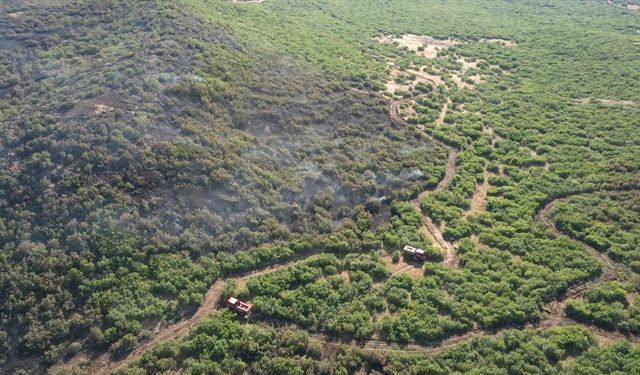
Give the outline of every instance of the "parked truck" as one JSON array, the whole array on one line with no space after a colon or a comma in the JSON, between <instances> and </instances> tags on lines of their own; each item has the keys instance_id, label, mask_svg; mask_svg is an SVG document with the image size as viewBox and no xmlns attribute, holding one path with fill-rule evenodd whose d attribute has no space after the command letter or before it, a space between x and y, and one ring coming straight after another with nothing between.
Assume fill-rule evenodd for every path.
<instances>
[{"instance_id":1,"label":"parked truck","mask_svg":"<svg viewBox=\"0 0 640 375\"><path fill-rule=\"evenodd\" d=\"M247 303L241 301L234 297L229 297L225 303L226 307L240 314L245 316L249 314L252 308L252 304Z\"/></svg>"},{"instance_id":2,"label":"parked truck","mask_svg":"<svg viewBox=\"0 0 640 375\"><path fill-rule=\"evenodd\" d=\"M403 249L403 253L408 256L418 260L423 261L426 259L426 254L424 250L422 249L416 248L412 246L406 245Z\"/></svg>"}]
</instances>

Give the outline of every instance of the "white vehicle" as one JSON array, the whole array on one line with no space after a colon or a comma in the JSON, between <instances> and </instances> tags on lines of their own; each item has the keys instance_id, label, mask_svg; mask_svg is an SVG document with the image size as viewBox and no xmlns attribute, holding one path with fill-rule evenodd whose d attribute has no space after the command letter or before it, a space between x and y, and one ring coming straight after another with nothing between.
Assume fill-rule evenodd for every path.
<instances>
[{"instance_id":1,"label":"white vehicle","mask_svg":"<svg viewBox=\"0 0 640 375\"><path fill-rule=\"evenodd\" d=\"M424 260L426 258L426 254L424 250L409 245L405 245L403 249L403 253L413 257L420 260Z\"/></svg>"}]
</instances>

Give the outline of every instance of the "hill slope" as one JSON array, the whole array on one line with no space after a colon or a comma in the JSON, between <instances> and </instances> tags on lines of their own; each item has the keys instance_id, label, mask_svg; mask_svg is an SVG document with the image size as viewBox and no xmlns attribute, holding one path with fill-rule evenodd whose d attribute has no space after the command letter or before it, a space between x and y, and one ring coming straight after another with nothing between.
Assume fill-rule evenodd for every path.
<instances>
[{"instance_id":1,"label":"hill slope","mask_svg":"<svg viewBox=\"0 0 640 375\"><path fill-rule=\"evenodd\" d=\"M330 231L338 219L353 215L355 205L390 194L402 195L438 179L445 152L420 135L393 125L384 112L386 103L378 96L350 90L348 84L282 56L252 50L234 39L226 29L199 19L168 2L115 0L82 2L2 2L0 28L0 89L2 126L0 188L3 198L0 208L0 278L2 363L7 365L16 354L42 356L50 363L78 345L105 348L125 337L194 309L220 270L214 258L220 252L232 253L263 243L285 240L298 233L312 236Z\"/></svg>"}]
</instances>

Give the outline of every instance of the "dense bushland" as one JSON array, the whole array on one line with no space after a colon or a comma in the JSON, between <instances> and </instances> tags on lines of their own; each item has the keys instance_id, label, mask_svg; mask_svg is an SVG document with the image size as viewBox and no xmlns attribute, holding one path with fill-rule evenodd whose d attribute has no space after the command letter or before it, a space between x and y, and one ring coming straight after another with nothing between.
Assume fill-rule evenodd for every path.
<instances>
[{"instance_id":1,"label":"dense bushland","mask_svg":"<svg viewBox=\"0 0 640 375\"><path fill-rule=\"evenodd\" d=\"M573 236L603 252L616 261L629 265L635 272L640 271L640 191L636 191L590 194L575 196L555 206L552 215L559 228Z\"/></svg>"},{"instance_id":2,"label":"dense bushland","mask_svg":"<svg viewBox=\"0 0 640 375\"><path fill-rule=\"evenodd\" d=\"M636 46L640 14L602 1L414 1L271 0L258 4L237 4L224 0L7 1L0 4L0 286L0 368L7 373L18 367L35 373L79 351L106 351L121 356L158 328L195 310L214 279L298 256L327 252L307 263L248 281L244 295L254 301L261 322L284 321L334 336L363 339L378 331L386 340L428 342L470 329L520 325L541 320L543 303L600 274L600 267L577 242L557 238L533 218L538 210L555 197L638 181L640 145L640 53ZM322 361L318 345L301 332L278 335L269 329L241 326L226 315L215 315L182 343L163 344L137 366L153 374L182 368L189 372L355 372L362 368L377 372L444 373L478 370L489 373L636 372L637 349L622 344L597 349L584 329L564 328L538 334L524 331L467 343L434 359L391 354L378 357L342 347L335 362ZM445 190L425 197L420 208L444 228L446 238L460 241L460 269L449 269L437 264L443 255L419 230L420 214L405 202L443 178L445 151L415 126L400 128L388 120L387 102L379 92L391 74L389 62L443 78L437 94L417 100L411 125L424 125L426 133L460 150L455 176ZM554 215L563 229L636 269L636 197L616 198L572 198ZM594 291L568 305L570 314L589 323L634 332L635 305ZM382 246L390 254L408 242L422 247L430 253L423 278L389 277L377 253ZM375 36L409 33L456 38L460 42L429 61L406 49L376 42ZM464 216L486 166L489 186L485 212ZM255 337L256 347L246 349L235 338L239 334ZM452 101L442 125L434 122L447 97ZM515 41L516 47L481 42L482 37ZM469 85L478 74L483 81L463 89L455 82L454 75ZM459 59L478 63L464 72ZM406 96L433 91L423 85ZM570 354L575 362L559 363Z\"/></svg>"},{"instance_id":3,"label":"dense bushland","mask_svg":"<svg viewBox=\"0 0 640 375\"><path fill-rule=\"evenodd\" d=\"M283 329L278 330L261 326L239 324L229 313L218 313L210 317L187 337L181 340L170 341L146 352L143 357L128 368L128 373L157 373L177 371L192 374L236 374L244 373L269 374L303 374L308 373L333 374L380 373L433 374L468 373L497 374L519 374L534 373L557 374L620 373L634 373L638 371L637 363L640 352L622 341L599 348L595 343L595 339L587 329L576 326L561 327L544 331L510 330L494 337L481 337L459 344L436 355L402 352L384 352L364 350L330 342L326 344L302 331ZM330 358L323 354L328 346L332 348Z\"/></svg>"},{"instance_id":4,"label":"dense bushland","mask_svg":"<svg viewBox=\"0 0 640 375\"><path fill-rule=\"evenodd\" d=\"M406 197L438 181L444 151L413 130L396 128L388 119L381 97L350 91L349 84L273 52L254 50L238 41L224 28L207 22L167 1L115 1L42 3L4 2L1 10L14 15L0 20L0 96L1 142L0 267L0 300L0 364L6 364L15 354L44 356L48 365L82 348L111 349L116 353L125 353L155 326L193 312L214 279L224 273L249 269L323 244L322 234L330 233L339 220L357 215L354 207L370 200L374 211L379 197ZM229 255L252 248L240 257Z\"/></svg>"}]
</instances>

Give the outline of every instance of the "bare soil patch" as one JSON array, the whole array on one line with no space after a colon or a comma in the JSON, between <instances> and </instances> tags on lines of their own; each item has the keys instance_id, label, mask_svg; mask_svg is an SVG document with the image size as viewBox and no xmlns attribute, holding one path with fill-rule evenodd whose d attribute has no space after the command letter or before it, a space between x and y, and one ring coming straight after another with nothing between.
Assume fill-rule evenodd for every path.
<instances>
[{"instance_id":1,"label":"bare soil patch","mask_svg":"<svg viewBox=\"0 0 640 375\"><path fill-rule=\"evenodd\" d=\"M452 102L450 97L447 97L447 99L443 106L441 111L436 121L436 124L441 125L445 124L444 123L444 120L446 116L448 108L448 107Z\"/></svg>"},{"instance_id":2,"label":"bare soil patch","mask_svg":"<svg viewBox=\"0 0 640 375\"><path fill-rule=\"evenodd\" d=\"M473 86L463 81L458 74L452 74L452 79L456 84L459 88L463 89L472 87Z\"/></svg>"},{"instance_id":3,"label":"bare soil patch","mask_svg":"<svg viewBox=\"0 0 640 375\"><path fill-rule=\"evenodd\" d=\"M404 71L397 69L393 69L391 72L390 79L385 85L386 91L392 94L398 91L409 91L413 89L418 83L422 83L429 84L429 80L425 77L418 73L413 71ZM403 75L408 76L414 76L413 80L409 79L406 79L405 83L400 83L396 82L396 78Z\"/></svg>"},{"instance_id":4,"label":"bare soil patch","mask_svg":"<svg viewBox=\"0 0 640 375\"><path fill-rule=\"evenodd\" d=\"M423 269L420 264L416 264L408 263L401 257L399 261L395 263L392 260L392 255L387 253L386 251L380 251L381 257L385 264L387 269L390 271L392 276L398 274L405 273L413 277L418 278L423 277Z\"/></svg>"},{"instance_id":5,"label":"bare soil patch","mask_svg":"<svg viewBox=\"0 0 640 375\"><path fill-rule=\"evenodd\" d=\"M441 76L437 75L429 74L424 72L420 72L418 73L414 73L416 74L427 80L432 82L435 86L439 86L445 83L443 81Z\"/></svg>"},{"instance_id":6,"label":"bare soil patch","mask_svg":"<svg viewBox=\"0 0 640 375\"><path fill-rule=\"evenodd\" d=\"M486 38L480 39L479 43L492 44L497 44L501 45L505 47L515 47L518 45L515 41L497 38Z\"/></svg>"},{"instance_id":7,"label":"bare soil patch","mask_svg":"<svg viewBox=\"0 0 640 375\"><path fill-rule=\"evenodd\" d=\"M106 114L116 109L120 109L127 110L124 104L124 99L119 95L109 91L97 96L80 102L72 109L68 112L67 116L80 115L84 115L93 116Z\"/></svg>"},{"instance_id":8,"label":"bare soil patch","mask_svg":"<svg viewBox=\"0 0 640 375\"><path fill-rule=\"evenodd\" d=\"M635 102L631 100L616 100L604 98L603 99L581 98L575 100L576 104L585 105L594 103L594 101L603 105L608 106L634 106Z\"/></svg>"},{"instance_id":9,"label":"bare soil patch","mask_svg":"<svg viewBox=\"0 0 640 375\"><path fill-rule=\"evenodd\" d=\"M602 104L606 106L634 106L635 102L631 100L622 100L602 99L597 100Z\"/></svg>"},{"instance_id":10,"label":"bare soil patch","mask_svg":"<svg viewBox=\"0 0 640 375\"><path fill-rule=\"evenodd\" d=\"M431 59L437 57L438 51L460 43L460 42L453 39L449 39L441 40L428 36L412 34L404 34L401 38L397 38L391 35L379 37L376 40L382 43L391 44L397 43L400 47L406 47L410 50L415 52L419 55Z\"/></svg>"},{"instance_id":11,"label":"bare soil patch","mask_svg":"<svg viewBox=\"0 0 640 375\"><path fill-rule=\"evenodd\" d=\"M476 248L483 250L489 250L490 248L490 247L480 242L479 238L477 235L473 235L469 237L471 238L470 239Z\"/></svg>"},{"instance_id":12,"label":"bare soil patch","mask_svg":"<svg viewBox=\"0 0 640 375\"><path fill-rule=\"evenodd\" d=\"M103 104L95 104L94 107L94 114L99 115L109 112L113 111L114 109L113 107Z\"/></svg>"},{"instance_id":13,"label":"bare soil patch","mask_svg":"<svg viewBox=\"0 0 640 375\"><path fill-rule=\"evenodd\" d=\"M463 58L459 58L458 60L457 58L457 62L461 64L463 72L469 69L476 68L477 66L477 61L470 62Z\"/></svg>"},{"instance_id":14,"label":"bare soil patch","mask_svg":"<svg viewBox=\"0 0 640 375\"><path fill-rule=\"evenodd\" d=\"M415 101L408 102L410 105L405 108L401 108L400 113L400 114L403 118L404 119L408 121L409 119L417 114L414 108L415 104Z\"/></svg>"},{"instance_id":15,"label":"bare soil patch","mask_svg":"<svg viewBox=\"0 0 640 375\"><path fill-rule=\"evenodd\" d=\"M395 67L391 69L390 80L385 84L386 92L392 95L397 92L408 91L412 90L420 83L437 86L443 83L440 76L426 74L426 73L413 70L403 70ZM405 83L398 83L395 78L405 76Z\"/></svg>"},{"instance_id":16,"label":"bare soil patch","mask_svg":"<svg viewBox=\"0 0 640 375\"><path fill-rule=\"evenodd\" d=\"M464 214L464 218L484 211L486 207L487 194L489 186L488 181L488 175L489 175L486 165L483 172L484 176L483 183L477 186L473 196L470 203L470 207Z\"/></svg>"},{"instance_id":17,"label":"bare soil patch","mask_svg":"<svg viewBox=\"0 0 640 375\"><path fill-rule=\"evenodd\" d=\"M578 98L580 99L575 99L575 102L578 104L584 105L592 103L590 98Z\"/></svg>"},{"instance_id":18,"label":"bare soil patch","mask_svg":"<svg viewBox=\"0 0 640 375\"><path fill-rule=\"evenodd\" d=\"M478 75L474 75L469 77L470 79L473 83L465 82L460 75L456 74L452 74L452 79L460 89L470 89L474 88L475 85L483 82L482 76Z\"/></svg>"},{"instance_id":19,"label":"bare soil patch","mask_svg":"<svg viewBox=\"0 0 640 375\"><path fill-rule=\"evenodd\" d=\"M634 11L640 11L640 5L631 4L627 4L627 9Z\"/></svg>"},{"instance_id":20,"label":"bare soil patch","mask_svg":"<svg viewBox=\"0 0 640 375\"><path fill-rule=\"evenodd\" d=\"M392 77L392 79L388 81L385 85L386 92L392 95L399 91L408 91L408 86L397 83Z\"/></svg>"}]
</instances>

